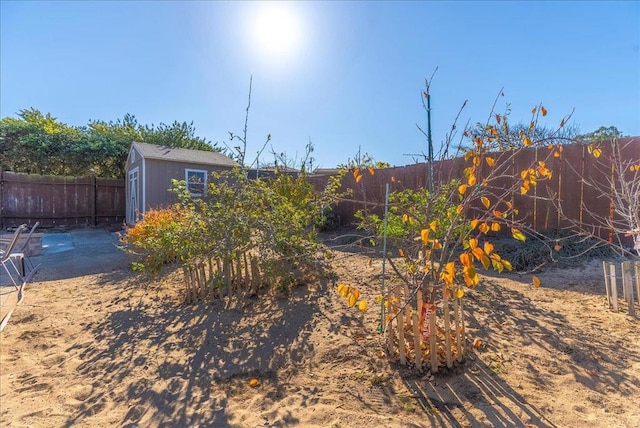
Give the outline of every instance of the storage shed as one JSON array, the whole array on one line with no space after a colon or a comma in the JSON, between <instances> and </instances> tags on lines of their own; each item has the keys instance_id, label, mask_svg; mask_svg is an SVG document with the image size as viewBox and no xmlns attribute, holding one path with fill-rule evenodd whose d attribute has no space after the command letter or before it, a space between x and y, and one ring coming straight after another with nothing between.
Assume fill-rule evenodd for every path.
<instances>
[{"instance_id":1,"label":"storage shed","mask_svg":"<svg viewBox=\"0 0 640 428\"><path fill-rule=\"evenodd\" d=\"M213 172L218 171L229 170L237 165L231 158L219 152L215 152L169 147L144 143L134 142L131 146L126 163L127 180L126 193L126 220L128 225L133 225L141 215L149 209L165 207L177 201L176 195L169 191L172 179L185 180L188 188L194 197L203 195Z\"/></svg>"}]
</instances>

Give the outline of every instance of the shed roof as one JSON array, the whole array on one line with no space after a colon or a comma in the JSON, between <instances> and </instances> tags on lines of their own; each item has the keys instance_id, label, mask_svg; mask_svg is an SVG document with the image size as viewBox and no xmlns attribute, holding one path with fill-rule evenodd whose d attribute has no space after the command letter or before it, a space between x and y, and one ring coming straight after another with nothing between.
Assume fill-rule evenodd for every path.
<instances>
[{"instance_id":1,"label":"shed roof","mask_svg":"<svg viewBox=\"0 0 640 428\"><path fill-rule=\"evenodd\" d=\"M142 157L149 159L153 159L184 162L202 164L233 167L238 164L223 153L218 152L179 148L170 147L144 143L134 142L131 148L135 148Z\"/></svg>"}]
</instances>

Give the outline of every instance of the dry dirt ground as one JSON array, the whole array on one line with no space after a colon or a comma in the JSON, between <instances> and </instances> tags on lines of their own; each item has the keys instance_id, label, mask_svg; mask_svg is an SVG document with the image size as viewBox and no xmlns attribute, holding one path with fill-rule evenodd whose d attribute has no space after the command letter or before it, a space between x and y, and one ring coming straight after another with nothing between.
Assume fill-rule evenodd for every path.
<instances>
[{"instance_id":1,"label":"dry dirt ground","mask_svg":"<svg viewBox=\"0 0 640 428\"><path fill-rule=\"evenodd\" d=\"M0 427L212 426L425 427L432 426L640 427L640 320L607 310L600 264L597 260L571 270L549 270L539 275L543 286L533 289L527 276L488 277L477 290L468 294L466 309L469 337L482 339L483 347L471 350L463 365L430 377L388 360L382 351L374 298L380 287L381 262L356 252L338 251L332 265L339 281L358 286L371 306L366 315L347 308L329 280L294 289L290 295L263 296L226 309L221 303L183 306L177 274L152 283L132 273L125 257L115 256L104 245L97 255L78 238L73 252L62 256L55 269L44 266L26 290L24 302L17 307L0 338ZM93 259L93 269L60 270L63 261L83 258ZM259 379L258 387L248 385L251 378Z\"/></svg>"}]
</instances>

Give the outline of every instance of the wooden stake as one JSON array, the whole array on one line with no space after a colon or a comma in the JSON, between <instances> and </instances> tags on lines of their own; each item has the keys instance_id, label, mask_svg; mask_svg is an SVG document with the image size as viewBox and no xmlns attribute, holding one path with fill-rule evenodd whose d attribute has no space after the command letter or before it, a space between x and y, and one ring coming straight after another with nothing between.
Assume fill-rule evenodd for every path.
<instances>
[{"instance_id":1,"label":"wooden stake","mask_svg":"<svg viewBox=\"0 0 640 428\"><path fill-rule=\"evenodd\" d=\"M612 298L610 288L611 288L609 276L609 270L608 268L609 264L607 261L603 261L603 273L604 277L606 294L607 298L608 305L611 310L612 306Z\"/></svg>"},{"instance_id":2,"label":"wooden stake","mask_svg":"<svg viewBox=\"0 0 640 428\"><path fill-rule=\"evenodd\" d=\"M456 297L454 300L454 327L456 334L457 357L457 361L460 362L462 361L462 347L460 317L460 299Z\"/></svg>"},{"instance_id":3,"label":"wooden stake","mask_svg":"<svg viewBox=\"0 0 640 428\"><path fill-rule=\"evenodd\" d=\"M634 289L633 287L631 267L631 261L627 261L622 263L622 275L623 287L625 294L625 298L627 302L628 306L628 314L635 317Z\"/></svg>"},{"instance_id":4,"label":"wooden stake","mask_svg":"<svg viewBox=\"0 0 640 428\"><path fill-rule=\"evenodd\" d=\"M406 365L405 346L405 341L404 328L405 320L403 314L399 313L397 317L398 339L398 345L400 362L402 365ZM402 304L404 303L401 297L401 291L400 287L396 287L396 296L398 300L398 304L400 305L400 309L402 312ZM418 350L415 351L418 352Z\"/></svg>"},{"instance_id":5,"label":"wooden stake","mask_svg":"<svg viewBox=\"0 0 640 428\"><path fill-rule=\"evenodd\" d=\"M611 291L613 306L613 310L617 312L619 310L618 305L617 286L616 271L616 267L614 263L609 263L610 279Z\"/></svg>"},{"instance_id":6,"label":"wooden stake","mask_svg":"<svg viewBox=\"0 0 640 428\"><path fill-rule=\"evenodd\" d=\"M461 337L462 348L461 352L459 349L459 361L462 361L463 356L466 352L466 331L464 319L464 311L463 300L459 298L459 308L460 324L460 328L459 333Z\"/></svg>"},{"instance_id":7,"label":"wooden stake","mask_svg":"<svg viewBox=\"0 0 640 428\"><path fill-rule=\"evenodd\" d=\"M443 294L443 308L444 320L445 342L445 349L446 363L448 368L452 368L452 360L451 337L450 312L449 308L448 289L445 289L445 292Z\"/></svg>"},{"instance_id":8,"label":"wooden stake","mask_svg":"<svg viewBox=\"0 0 640 428\"><path fill-rule=\"evenodd\" d=\"M637 292L637 300L640 305L640 262L634 262L635 272L635 284Z\"/></svg>"},{"instance_id":9,"label":"wooden stake","mask_svg":"<svg viewBox=\"0 0 640 428\"><path fill-rule=\"evenodd\" d=\"M415 364L418 371L422 371L422 358L421 337L421 333L419 327L419 316L415 312L412 316L413 335L414 343Z\"/></svg>"},{"instance_id":10,"label":"wooden stake","mask_svg":"<svg viewBox=\"0 0 640 428\"><path fill-rule=\"evenodd\" d=\"M432 310L429 317L430 329L430 343L431 365L431 372L435 374L438 370L437 340L436 312L436 310Z\"/></svg>"}]
</instances>

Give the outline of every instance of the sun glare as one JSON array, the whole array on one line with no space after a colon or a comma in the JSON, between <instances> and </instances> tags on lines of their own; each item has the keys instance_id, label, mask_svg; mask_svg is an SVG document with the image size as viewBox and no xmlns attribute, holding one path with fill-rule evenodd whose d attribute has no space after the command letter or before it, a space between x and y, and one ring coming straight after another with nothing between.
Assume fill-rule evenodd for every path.
<instances>
[{"instance_id":1,"label":"sun glare","mask_svg":"<svg viewBox=\"0 0 640 428\"><path fill-rule=\"evenodd\" d=\"M300 19L294 14L292 10L281 7L270 6L257 13L253 27L253 42L257 49L259 54L269 61L274 60L282 60L289 59L297 54L300 44L302 35Z\"/></svg>"}]
</instances>

